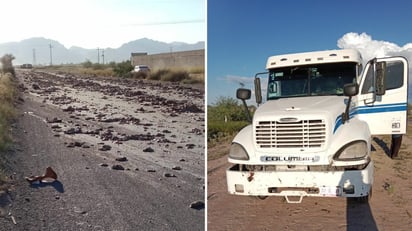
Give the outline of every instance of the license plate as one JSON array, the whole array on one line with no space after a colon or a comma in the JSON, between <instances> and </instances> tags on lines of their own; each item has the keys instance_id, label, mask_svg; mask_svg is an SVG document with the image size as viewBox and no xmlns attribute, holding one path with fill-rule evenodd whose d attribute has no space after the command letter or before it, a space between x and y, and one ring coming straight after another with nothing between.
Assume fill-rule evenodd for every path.
<instances>
[{"instance_id":1,"label":"license plate","mask_svg":"<svg viewBox=\"0 0 412 231\"><path fill-rule=\"evenodd\" d=\"M319 194L326 196L335 197L340 195L340 187L327 186L323 186L319 188Z\"/></svg>"}]
</instances>

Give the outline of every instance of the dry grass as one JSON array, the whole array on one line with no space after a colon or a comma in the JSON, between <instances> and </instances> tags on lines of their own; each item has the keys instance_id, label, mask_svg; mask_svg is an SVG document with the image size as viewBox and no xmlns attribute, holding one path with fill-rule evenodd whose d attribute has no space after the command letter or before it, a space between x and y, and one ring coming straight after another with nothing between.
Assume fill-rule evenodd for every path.
<instances>
[{"instance_id":1,"label":"dry grass","mask_svg":"<svg viewBox=\"0 0 412 231\"><path fill-rule=\"evenodd\" d=\"M86 75L101 76L106 77L114 76L114 72L113 72L112 68L97 69L87 68L78 68L78 70L79 74Z\"/></svg>"},{"instance_id":2,"label":"dry grass","mask_svg":"<svg viewBox=\"0 0 412 231\"><path fill-rule=\"evenodd\" d=\"M91 68L84 67L80 65L61 65L57 66L50 66L38 68L35 69L43 69L55 72L61 72L68 73L76 75L97 76L108 77L113 76L115 75L112 68L110 67L102 66L101 68L97 68L89 67Z\"/></svg>"},{"instance_id":3,"label":"dry grass","mask_svg":"<svg viewBox=\"0 0 412 231\"><path fill-rule=\"evenodd\" d=\"M15 112L14 102L17 94L16 85L12 76L9 72L6 74L0 74L0 101L2 102L0 105L0 153L4 151L7 148L11 141L10 125L10 121L16 116L16 110ZM2 156L0 156L0 186L4 185L8 180L4 172L5 166L4 160Z\"/></svg>"},{"instance_id":4,"label":"dry grass","mask_svg":"<svg viewBox=\"0 0 412 231\"><path fill-rule=\"evenodd\" d=\"M187 69L179 68L168 68L166 69L159 69L152 71L148 77L148 79L153 80L157 80L171 82L180 82L188 84L195 84L199 83L204 84L205 80L204 73L205 72L199 73L200 69L195 69L196 72L191 72L191 69L185 70Z\"/></svg>"},{"instance_id":5,"label":"dry grass","mask_svg":"<svg viewBox=\"0 0 412 231\"><path fill-rule=\"evenodd\" d=\"M2 102L0 105L0 150L5 148L11 140L10 135L10 121L14 118L16 114L15 109L13 104L17 93L16 88L16 84L13 80L12 74L2 74L0 77L0 101Z\"/></svg>"},{"instance_id":6,"label":"dry grass","mask_svg":"<svg viewBox=\"0 0 412 231\"><path fill-rule=\"evenodd\" d=\"M127 77L138 79L146 79L163 81L174 82L181 82L187 84L205 84L205 71L203 67L180 68L176 68L172 67L172 68L155 69L151 71L151 73L147 75L144 73L130 73ZM69 73L77 75L81 75L101 77L106 77L117 76L114 72L112 67L100 65L99 68L91 67L84 67L81 65L60 65L58 66L47 67L43 67L40 69L52 70L50 71Z\"/></svg>"}]
</instances>

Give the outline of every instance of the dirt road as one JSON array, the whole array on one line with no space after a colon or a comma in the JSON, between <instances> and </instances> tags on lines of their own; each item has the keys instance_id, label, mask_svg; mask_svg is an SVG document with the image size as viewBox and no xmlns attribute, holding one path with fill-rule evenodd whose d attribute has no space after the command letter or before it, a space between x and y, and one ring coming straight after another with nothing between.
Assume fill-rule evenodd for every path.
<instances>
[{"instance_id":1,"label":"dirt road","mask_svg":"<svg viewBox=\"0 0 412 231\"><path fill-rule=\"evenodd\" d=\"M204 93L202 88L137 80L86 78L61 73L55 74L21 70L16 72L21 84L18 88L22 91L17 121L13 126L14 144L4 156L10 164L8 171L13 179L13 187L7 192L0 193L0 230L204 230L204 158ZM23 177L43 174L48 165L52 167L58 175L58 180L52 183L47 183L30 185Z\"/></svg>"},{"instance_id":2,"label":"dirt road","mask_svg":"<svg viewBox=\"0 0 412 231\"><path fill-rule=\"evenodd\" d=\"M287 204L282 197L270 197L264 200L251 197L235 196L227 193L225 170L229 165L227 161L227 156L214 160L208 161L208 202L208 216L207 220L208 230L333 230L411 230L412 224L412 139L404 136L399 160L393 160L388 157L389 137L382 136L373 138L372 158L375 162L375 175L372 196L369 204L359 204L340 198L304 198L302 204ZM225 148L229 151L229 143L224 146L220 146L208 150L208 152L220 151Z\"/></svg>"}]
</instances>

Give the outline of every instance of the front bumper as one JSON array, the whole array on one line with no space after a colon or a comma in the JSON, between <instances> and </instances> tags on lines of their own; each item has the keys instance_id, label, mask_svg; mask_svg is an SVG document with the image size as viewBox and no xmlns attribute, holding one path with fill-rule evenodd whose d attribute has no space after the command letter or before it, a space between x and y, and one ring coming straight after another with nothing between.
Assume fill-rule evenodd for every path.
<instances>
[{"instance_id":1,"label":"front bumper","mask_svg":"<svg viewBox=\"0 0 412 231\"><path fill-rule=\"evenodd\" d=\"M297 196L301 198L305 196L323 197L327 196L332 197L364 197L369 195L373 181L373 161L370 161L368 165L362 170L329 171L249 171L241 169L241 165L237 164L229 168L226 172L228 188L229 193L238 195L255 196L285 196L287 200L289 196Z\"/></svg>"}]
</instances>

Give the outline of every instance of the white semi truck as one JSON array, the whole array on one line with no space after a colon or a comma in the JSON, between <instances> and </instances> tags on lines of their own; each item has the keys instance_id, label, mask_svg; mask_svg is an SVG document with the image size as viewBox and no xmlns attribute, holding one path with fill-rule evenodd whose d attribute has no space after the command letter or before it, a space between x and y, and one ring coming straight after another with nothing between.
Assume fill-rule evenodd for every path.
<instances>
[{"instance_id":1,"label":"white semi truck","mask_svg":"<svg viewBox=\"0 0 412 231\"><path fill-rule=\"evenodd\" d=\"M288 203L300 203L305 196L326 197L351 197L366 201L370 197L372 190L374 167L370 154L371 146L371 136L389 134L397 136L406 133L407 115L408 63L404 57L389 57L372 59L363 67L362 57L357 50L348 49L280 55L269 57L266 66L268 72L255 74L255 92L257 107L250 124L241 130L233 140L228 159L233 164L226 172L229 193L238 195L255 196L262 198L269 196L284 196ZM268 79L266 100L262 105L260 75L266 75ZM242 88L237 90L237 97L244 102L251 97L251 90Z\"/></svg>"}]
</instances>

